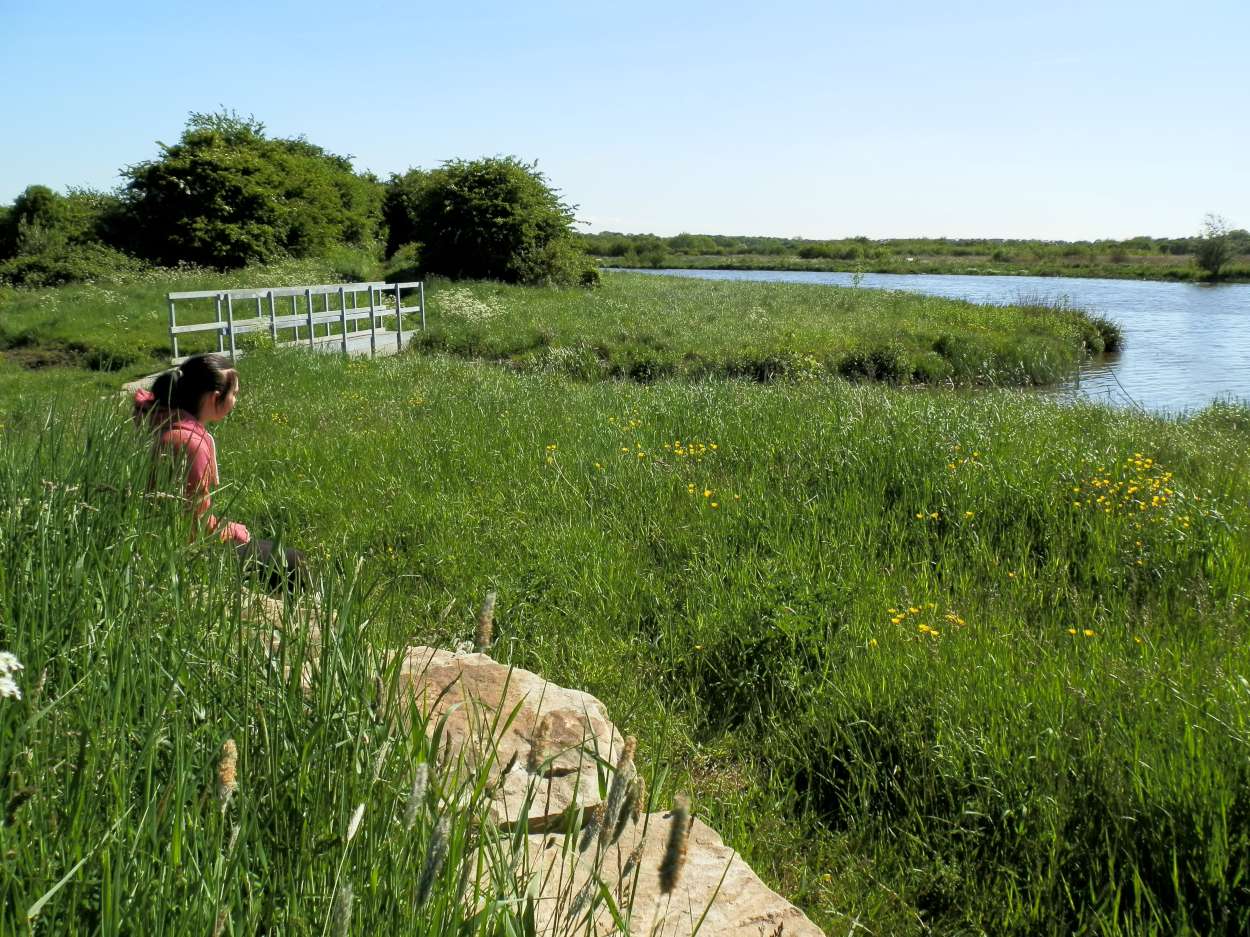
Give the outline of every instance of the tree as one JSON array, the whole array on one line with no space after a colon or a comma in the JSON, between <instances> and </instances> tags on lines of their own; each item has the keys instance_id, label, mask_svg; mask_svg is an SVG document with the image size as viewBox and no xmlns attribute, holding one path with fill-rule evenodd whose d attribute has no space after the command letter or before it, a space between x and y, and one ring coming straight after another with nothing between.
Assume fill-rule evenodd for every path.
<instances>
[{"instance_id":1,"label":"tree","mask_svg":"<svg viewBox=\"0 0 1250 937\"><path fill-rule=\"evenodd\" d=\"M36 286L103 278L132 269L135 261L110 245L115 241L121 204L117 195L72 187L63 195L43 185L30 185L15 200L12 207L0 215L0 279L17 285Z\"/></svg>"},{"instance_id":2,"label":"tree","mask_svg":"<svg viewBox=\"0 0 1250 937\"><path fill-rule=\"evenodd\" d=\"M171 146L160 143L161 157L127 168L126 197L134 240L142 254L161 263L190 262L225 268L275 260L283 256L317 255L333 244L345 242L365 246L376 237L382 193L378 180L354 173L349 158L334 155L302 138L274 139L266 136L263 123L228 112L191 115L180 141Z\"/></svg>"},{"instance_id":3,"label":"tree","mask_svg":"<svg viewBox=\"0 0 1250 937\"><path fill-rule=\"evenodd\" d=\"M413 169L389 180L383 213L388 229L388 257L405 245L417 243L421 270L454 278L494 279L514 283L564 285L588 281L594 272L573 233L573 213L534 165L510 156L467 161L451 160L432 170Z\"/></svg>"},{"instance_id":4,"label":"tree","mask_svg":"<svg viewBox=\"0 0 1250 937\"><path fill-rule=\"evenodd\" d=\"M1205 216L1194 250L1195 259L1201 269L1210 275L1213 279L1218 277L1221 269L1233 256L1234 243L1227 220L1216 214L1210 213Z\"/></svg>"}]
</instances>

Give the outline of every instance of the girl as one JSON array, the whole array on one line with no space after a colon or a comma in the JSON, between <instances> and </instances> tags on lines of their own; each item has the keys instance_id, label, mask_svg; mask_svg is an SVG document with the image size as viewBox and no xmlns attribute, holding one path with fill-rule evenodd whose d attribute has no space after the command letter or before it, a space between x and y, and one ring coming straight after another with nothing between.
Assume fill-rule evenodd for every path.
<instances>
[{"instance_id":1,"label":"girl","mask_svg":"<svg viewBox=\"0 0 1250 937\"><path fill-rule=\"evenodd\" d=\"M266 570L271 588L296 588L305 577L304 557L296 550L285 550L276 558L273 541L254 541L246 527L239 523L219 521L211 512L211 491L219 482L214 440L205 424L222 421L236 406L239 389L239 374L223 355L203 354L190 357L180 365L159 375L150 390L137 390L134 400L136 425L149 427L155 434L154 455L159 458L175 458L185 465L186 476L185 493L191 504L196 524L225 543L233 544L246 566L260 566Z\"/></svg>"}]
</instances>

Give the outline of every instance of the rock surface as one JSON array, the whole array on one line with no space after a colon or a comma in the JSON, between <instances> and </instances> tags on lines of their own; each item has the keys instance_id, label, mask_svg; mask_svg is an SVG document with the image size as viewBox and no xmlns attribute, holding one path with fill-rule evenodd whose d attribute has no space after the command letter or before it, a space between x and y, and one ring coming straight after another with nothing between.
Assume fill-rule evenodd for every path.
<instances>
[{"instance_id":1,"label":"rock surface","mask_svg":"<svg viewBox=\"0 0 1250 937\"><path fill-rule=\"evenodd\" d=\"M690 829L684 866L671 895L661 895L659 870L673 825L672 813L651 813L628 825L619 840L597 855L595 845L579 854L575 835L536 834L529 836L531 863L541 897L536 907L540 932L575 932L573 925L591 909L587 899L598 888L595 884L581 901L585 906L572 915L569 910L579 904L579 895L595 873L620 907L630 906L629 933L651 937L689 937L698 924L700 934L712 937L819 937L823 933L799 910L766 886L716 832L695 818ZM618 933L606 904L601 901L593 908L593 934Z\"/></svg>"},{"instance_id":2,"label":"rock surface","mask_svg":"<svg viewBox=\"0 0 1250 937\"><path fill-rule=\"evenodd\" d=\"M427 719L427 732L433 734L441 722L452 759L462 756L470 769L487 763L501 775L493 793L492 812L495 821L507 827L526 816L531 830L545 830L569 820L571 807L590 807L601 801L600 776L606 777L624 744L601 702L587 693L558 686L529 671L508 667L481 653L460 653L416 645L403 652L399 676L399 697L407 718L415 715L410 706Z\"/></svg>"}]
</instances>

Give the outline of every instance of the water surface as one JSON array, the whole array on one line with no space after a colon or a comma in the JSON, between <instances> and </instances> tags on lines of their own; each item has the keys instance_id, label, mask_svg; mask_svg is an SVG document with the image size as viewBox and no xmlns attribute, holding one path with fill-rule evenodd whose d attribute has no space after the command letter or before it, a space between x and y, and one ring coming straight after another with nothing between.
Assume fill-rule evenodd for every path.
<instances>
[{"instance_id":1,"label":"water surface","mask_svg":"<svg viewBox=\"0 0 1250 937\"><path fill-rule=\"evenodd\" d=\"M1198 409L1219 398L1250 402L1250 284L1203 285L1152 281L1047 277L869 274L860 276L861 287L906 291L993 304L1014 303L1023 297L1067 300L1069 304L1116 320L1124 330L1124 351L1084 365L1078 379L1060 391L1126 407L1136 405L1155 412L1175 414ZM854 286L854 274L841 272L729 270L647 270L655 274L723 280L745 280Z\"/></svg>"}]
</instances>

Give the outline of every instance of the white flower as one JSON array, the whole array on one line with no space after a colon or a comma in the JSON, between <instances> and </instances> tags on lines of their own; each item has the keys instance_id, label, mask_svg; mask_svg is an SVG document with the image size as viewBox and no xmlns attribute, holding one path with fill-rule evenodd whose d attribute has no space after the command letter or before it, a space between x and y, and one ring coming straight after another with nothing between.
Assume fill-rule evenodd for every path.
<instances>
[{"instance_id":1,"label":"white flower","mask_svg":"<svg viewBox=\"0 0 1250 937\"><path fill-rule=\"evenodd\" d=\"M19 660L9 651L0 652L0 698L22 699L21 692L12 675L24 669Z\"/></svg>"}]
</instances>

